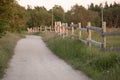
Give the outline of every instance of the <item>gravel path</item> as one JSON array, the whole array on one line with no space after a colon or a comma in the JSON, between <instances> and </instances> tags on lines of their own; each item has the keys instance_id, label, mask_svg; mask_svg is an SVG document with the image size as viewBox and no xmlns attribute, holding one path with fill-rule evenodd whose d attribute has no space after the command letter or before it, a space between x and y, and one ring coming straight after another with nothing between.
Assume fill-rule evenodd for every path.
<instances>
[{"instance_id":1,"label":"gravel path","mask_svg":"<svg viewBox=\"0 0 120 80\"><path fill-rule=\"evenodd\" d=\"M67 64L62 60L57 57L47 48L45 44L42 40L41 37L30 35L32 36L26 36L26 38L19 41L15 49L15 54L11 60L9 66L10 67L6 70L6 74L2 80L91 80L83 74L84 73L72 69L72 67Z\"/></svg>"}]
</instances>

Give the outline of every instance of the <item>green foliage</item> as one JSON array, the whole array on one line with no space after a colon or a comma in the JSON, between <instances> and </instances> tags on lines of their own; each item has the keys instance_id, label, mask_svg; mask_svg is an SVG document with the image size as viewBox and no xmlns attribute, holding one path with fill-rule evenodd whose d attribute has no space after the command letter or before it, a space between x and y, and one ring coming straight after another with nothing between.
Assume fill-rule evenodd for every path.
<instances>
[{"instance_id":1,"label":"green foliage","mask_svg":"<svg viewBox=\"0 0 120 80\"><path fill-rule=\"evenodd\" d=\"M82 6L76 5L74 5L71 10L66 13L66 21L69 23L73 22L77 24L77 23L81 22L83 24L81 25L85 27L87 25L87 21L88 23L89 21L93 23L95 27L96 26L99 26L100 21L99 20L99 16L97 12L90 11L86 9Z\"/></svg>"},{"instance_id":2,"label":"green foliage","mask_svg":"<svg viewBox=\"0 0 120 80\"><path fill-rule=\"evenodd\" d=\"M9 31L16 32L14 31L21 32L23 30L24 30L27 20L27 13L25 9L25 8L22 7L17 4L14 4L12 10L12 19L10 23L10 27L8 29Z\"/></svg>"},{"instance_id":3,"label":"green foliage","mask_svg":"<svg viewBox=\"0 0 120 80\"><path fill-rule=\"evenodd\" d=\"M101 25L101 12L102 4L98 5L96 5L92 3L91 4L88 9L88 10L83 7L84 6L75 5L73 6L71 10L70 10L65 13L62 7L58 5L56 5L51 9L48 11L47 12L46 8L42 7L35 7L35 9L31 9L29 5L27 11L28 17L27 15L28 20L27 23L27 27L34 27L43 25L44 27L45 25L50 26L52 23L52 15L53 13L53 18L54 22L56 21L60 21L69 23L73 22L76 23L81 22L82 24L82 26L86 26L89 21L91 22L93 26L97 26L100 27ZM119 11L120 13L119 5L118 3L114 3L112 6L112 4L109 6L106 1L104 9L104 19L107 23L108 26L115 27L119 27Z\"/></svg>"},{"instance_id":4,"label":"green foliage","mask_svg":"<svg viewBox=\"0 0 120 80\"><path fill-rule=\"evenodd\" d=\"M11 19L11 15L12 17L11 12L11 7L13 3L13 0L0 0L0 38L2 36L5 31L7 26L8 26Z\"/></svg>"},{"instance_id":5,"label":"green foliage","mask_svg":"<svg viewBox=\"0 0 120 80\"><path fill-rule=\"evenodd\" d=\"M120 11L120 3L113 2L115 3L113 4L108 5L107 1L105 4L105 6L103 6L103 15L104 21L108 22L107 23L107 27L112 27L117 28L115 27L120 27L120 22L119 24L120 20L120 13L119 15ZM92 2L88 9L89 10L93 11L98 12L100 17L101 17L102 4L98 5L94 5Z\"/></svg>"},{"instance_id":6,"label":"green foliage","mask_svg":"<svg viewBox=\"0 0 120 80\"><path fill-rule=\"evenodd\" d=\"M50 13L43 7L35 7L35 9L30 9L30 7L27 11L28 15L28 19L27 26L30 27L38 27L42 25L45 25L43 26L48 25L48 26L51 25L51 17L52 17Z\"/></svg>"},{"instance_id":7,"label":"green foliage","mask_svg":"<svg viewBox=\"0 0 120 80\"><path fill-rule=\"evenodd\" d=\"M35 9L31 9L29 5L27 11L28 14L28 17L29 19L27 23L27 27L33 27L46 26L50 26L52 23L52 13L53 15L53 20L56 21L63 21L64 11L62 7L57 5L56 4L53 8L53 12L52 9L48 11L47 12L46 8L42 7L35 7Z\"/></svg>"},{"instance_id":8,"label":"green foliage","mask_svg":"<svg viewBox=\"0 0 120 80\"><path fill-rule=\"evenodd\" d=\"M120 11L120 5L119 7L109 8L105 9L104 12L104 17L105 15L104 20L108 23L106 24L110 27L112 27L116 28L120 26L120 22L119 24L120 20L120 13L119 15ZM109 15L108 16L108 14L109 14Z\"/></svg>"},{"instance_id":9,"label":"green foliage","mask_svg":"<svg viewBox=\"0 0 120 80\"><path fill-rule=\"evenodd\" d=\"M94 5L92 2L90 6L89 5L89 10L95 11L99 13L101 12L101 4L99 5Z\"/></svg>"},{"instance_id":10,"label":"green foliage","mask_svg":"<svg viewBox=\"0 0 120 80\"><path fill-rule=\"evenodd\" d=\"M25 25L27 20L26 16L26 12L24 8L17 4L18 3L14 0L0 0L0 36L1 36L7 31L11 31L11 32L15 31L19 31L20 33L21 29L22 31Z\"/></svg>"},{"instance_id":11,"label":"green foliage","mask_svg":"<svg viewBox=\"0 0 120 80\"><path fill-rule=\"evenodd\" d=\"M63 8L61 6L55 5L53 8L53 12L54 18L55 20L53 21L60 21L64 22L65 14Z\"/></svg>"},{"instance_id":12,"label":"green foliage","mask_svg":"<svg viewBox=\"0 0 120 80\"><path fill-rule=\"evenodd\" d=\"M111 68L113 68L120 63L119 60L120 62L120 55L119 55L115 53L116 54L109 54L105 55L107 54L103 55L105 56L101 55L92 62L90 64L96 69L100 71L106 71L110 69Z\"/></svg>"}]
</instances>

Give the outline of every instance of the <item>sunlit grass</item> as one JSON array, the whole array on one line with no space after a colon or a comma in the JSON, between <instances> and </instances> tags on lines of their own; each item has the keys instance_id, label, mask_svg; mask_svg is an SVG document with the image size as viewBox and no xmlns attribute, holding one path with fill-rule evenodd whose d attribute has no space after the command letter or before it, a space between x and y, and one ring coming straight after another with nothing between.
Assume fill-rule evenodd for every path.
<instances>
[{"instance_id":1,"label":"sunlit grass","mask_svg":"<svg viewBox=\"0 0 120 80\"><path fill-rule=\"evenodd\" d=\"M52 33L52 37L50 37L51 35L51 33L46 33L48 34L44 34L43 38L45 42L46 42L48 46L55 54L56 55L63 59L68 63L75 69L83 71L83 72L94 80L120 80L120 75L119 77L120 71L120 52L114 51L100 51L102 50L98 47L93 46L90 48L86 45L82 43L77 39L73 39L67 38L63 39L62 37L55 37L53 36L54 34ZM99 36L98 38L97 33L95 33L93 38L95 38L99 40ZM115 38L113 37L112 37L113 39ZM118 36L117 38L119 38ZM119 41L118 42L119 44Z\"/></svg>"},{"instance_id":2,"label":"sunlit grass","mask_svg":"<svg viewBox=\"0 0 120 80\"><path fill-rule=\"evenodd\" d=\"M107 44L106 42L107 47L120 47L120 35L116 35L118 36L106 36ZM102 42L101 43L103 42L102 38L101 33L93 31L92 30L91 36L92 34L91 39L96 41L98 42ZM81 38L84 40L86 40L88 37L88 33L86 32L82 32L81 34ZM120 28L107 28L107 32L111 32L120 31ZM76 29L76 35L80 35L77 33L79 33Z\"/></svg>"}]
</instances>

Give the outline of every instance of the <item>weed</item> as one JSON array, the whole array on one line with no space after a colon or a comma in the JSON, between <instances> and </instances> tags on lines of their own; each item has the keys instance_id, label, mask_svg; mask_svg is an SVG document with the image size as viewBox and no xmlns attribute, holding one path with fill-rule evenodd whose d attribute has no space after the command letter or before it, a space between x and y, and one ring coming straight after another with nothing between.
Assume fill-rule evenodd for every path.
<instances>
[{"instance_id":1,"label":"weed","mask_svg":"<svg viewBox=\"0 0 120 80\"><path fill-rule=\"evenodd\" d=\"M1 39L0 37L0 78L2 78L3 77L5 68L6 68L8 63L12 56L14 52L14 48L18 40L22 37L23 37L23 35L16 33L11 33L7 32Z\"/></svg>"},{"instance_id":2,"label":"weed","mask_svg":"<svg viewBox=\"0 0 120 80\"><path fill-rule=\"evenodd\" d=\"M105 51L100 51L100 49L96 47L92 46L92 48L88 48L88 46L87 46L79 41L80 40L73 39L69 39L67 38L63 39L59 37L52 37L51 39L49 35L51 35L50 33L48 34L43 36L44 39L48 46L54 53L54 54L63 59L73 67L73 68L83 71L83 72L94 80L120 80L120 75L119 77L120 71L120 56L119 52L113 51L109 51L103 52Z\"/></svg>"}]
</instances>

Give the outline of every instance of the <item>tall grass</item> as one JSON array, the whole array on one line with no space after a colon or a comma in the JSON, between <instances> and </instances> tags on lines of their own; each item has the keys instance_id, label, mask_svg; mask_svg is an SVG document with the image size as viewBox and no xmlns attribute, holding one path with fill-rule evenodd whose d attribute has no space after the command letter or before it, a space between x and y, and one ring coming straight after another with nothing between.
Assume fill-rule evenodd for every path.
<instances>
[{"instance_id":1,"label":"tall grass","mask_svg":"<svg viewBox=\"0 0 120 80\"><path fill-rule=\"evenodd\" d=\"M69 39L67 38L63 39L59 37L50 37L51 34L49 32L48 34L44 34L43 39L44 37L44 40L47 44L50 49L58 56L63 59L68 63L74 68L78 70L84 71L83 72L94 80L120 80L120 75L119 77L120 71L120 52L113 51L109 51L103 52L105 51L100 51L100 49L96 47L93 46L92 48L88 48L88 46L87 46L79 41L80 40L73 39ZM52 34L53 36L53 33Z\"/></svg>"},{"instance_id":2,"label":"tall grass","mask_svg":"<svg viewBox=\"0 0 120 80\"><path fill-rule=\"evenodd\" d=\"M18 40L22 37L24 36L17 33L12 33L6 32L8 33L1 38L0 39L0 78L2 78L4 74L4 71L8 64L8 63L12 56L14 52L14 48Z\"/></svg>"}]
</instances>

